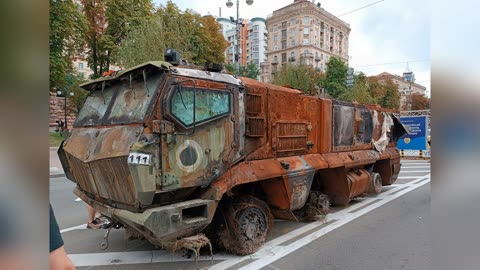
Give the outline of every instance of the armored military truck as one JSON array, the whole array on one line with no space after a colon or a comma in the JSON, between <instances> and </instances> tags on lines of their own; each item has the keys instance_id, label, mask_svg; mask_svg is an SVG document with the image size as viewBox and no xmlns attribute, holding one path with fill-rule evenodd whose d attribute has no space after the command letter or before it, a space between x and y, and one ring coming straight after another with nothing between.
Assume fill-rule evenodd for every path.
<instances>
[{"instance_id":1,"label":"armored military truck","mask_svg":"<svg viewBox=\"0 0 480 270\"><path fill-rule=\"evenodd\" d=\"M400 170L400 156L395 142L406 131L392 110L303 94L298 90L222 73L176 66L162 60L143 64L106 77L85 83L81 87L90 93L70 133L58 151L67 178L77 184L74 193L117 225L137 232L156 245L163 246L176 240L202 232L207 226L220 236L220 244L233 253L242 255L254 252L264 243L274 217L281 219L298 220L306 216L304 209L314 206L325 214L329 203L346 206L352 198L366 193L375 194L381 192L382 186L394 183Z\"/></svg>"}]
</instances>

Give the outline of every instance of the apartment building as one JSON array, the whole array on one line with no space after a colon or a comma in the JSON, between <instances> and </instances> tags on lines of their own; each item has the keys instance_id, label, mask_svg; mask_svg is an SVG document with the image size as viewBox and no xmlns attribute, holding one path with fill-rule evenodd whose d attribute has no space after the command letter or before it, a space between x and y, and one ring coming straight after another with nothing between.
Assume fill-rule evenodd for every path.
<instances>
[{"instance_id":1,"label":"apartment building","mask_svg":"<svg viewBox=\"0 0 480 270\"><path fill-rule=\"evenodd\" d=\"M220 26L220 30L225 39L228 42L228 46L224 53L225 57L225 63L229 64L233 64L235 62L234 58L235 54L235 46L238 41L239 43L239 63L241 66L245 66L247 62L246 58L247 54L246 52L247 48L247 35L248 21L243 19L243 26L240 26L240 39L237 41L236 24L229 19L220 17L216 19Z\"/></svg>"},{"instance_id":2,"label":"apartment building","mask_svg":"<svg viewBox=\"0 0 480 270\"><path fill-rule=\"evenodd\" d=\"M407 69L402 76L391 74L387 72L383 72L375 76L381 81L385 81L390 79L398 86L398 90L400 94L400 110L409 110L409 105L411 105L412 100L412 94L417 94L425 96L426 91L426 87L419 84L415 82L415 76L413 72L407 67Z\"/></svg>"},{"instance_id":3,"label":"apartment building","mask_svg":"<svg viewBox=\"0 0 480 270\"><path fill-rule=\"evenodd\" d=\"M348 24L328 12L321 7L320 3L315 4L314 1L300 0L294 0L293 3L275 11L266 20L266 24L268 32L267 61L261 65L261 81L270 82L271 78L283 65L303 63L312 67L323 73L326 69L326 64L330 57L338 57L348 62L349 36L351 29Z\"/></svg>"},{"instance_id":4,"label":"apartment building","mask_svg":"<svg viewBox=\"0 0 480 270\"><path fill-rule=\"evenodd\" d=\"M266 61L267 43L267 36L268 34L266 26L266 20L263 18L256 17L249 20L247 29L248 29L247 35L246 50L246 63L252 62L256 64L259 68L261 63Z\"/></svg>"}]
</instances>

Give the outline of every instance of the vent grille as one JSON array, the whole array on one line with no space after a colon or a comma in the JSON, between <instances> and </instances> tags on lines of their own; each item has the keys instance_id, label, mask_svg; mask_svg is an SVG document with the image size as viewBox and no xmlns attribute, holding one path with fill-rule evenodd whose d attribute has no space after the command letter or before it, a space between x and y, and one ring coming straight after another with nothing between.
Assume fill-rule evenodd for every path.
<instances>
[{"instance_id":1,"label":"vent grille","mask_svg":"<svg viewBox=\"0 0 480 270\"><path fill-rule=\"evenodd\" d=\"M275 127L277 131L276 146L276 153L294 154L292 153L299 154L304 153L307 149L307 125L304 123L276 123Z\"/></svg>"},{"instance_id":2,"label":"vent grille","mask_svg":"<svg viewBox=\"0 0 480 270\"><path fill-rule=\"evenodd\" d=\"M257 95L247 94L246 99L246 113L251 114L257 114L261 113L262 109L262 97L259 95Z\"/></svg>"},{"instance_id":3,"label":"vent grille","mask_svg":"<svg viewBox=\"0 0 480 270\"><path fill-rule=\"evenodd\" d=\"M265 130L265 126L264 119L262 118L248 117L247 120L247 124L246 135L252 137L260 137L264 136Z\"/></svg>"}]
</instances>

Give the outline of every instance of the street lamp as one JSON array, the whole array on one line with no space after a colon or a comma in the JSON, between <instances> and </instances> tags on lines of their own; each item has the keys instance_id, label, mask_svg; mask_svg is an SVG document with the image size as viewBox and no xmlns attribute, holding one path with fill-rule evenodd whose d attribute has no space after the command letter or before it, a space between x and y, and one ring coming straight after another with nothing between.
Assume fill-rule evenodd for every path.
<instances>
[{"instance_id":1,"label":"street lamp","mask_svg":"<svg viewBox=\"0 0 480 270\"><path fill-rule=\"evenodd\" d=\"M68 129L67 118L67 95L66 90L60 90L60 89L56 91L57 96L59 97L63 96L64 98L64 129ZM72 98L74 96L74 92L72 91L71 90L69 94Z\"/></svg>"},{"instance_id":2,"label":"street lamp","mask_svg":"<svg viewBox=\"0 0 480 270\"><path fill-rule=\"evenodd\" d=\"M239 73L239 51L240 33L239 26L241 25L243 26L244 24L239 22L239 0L237 0L236 3L236 8L237 14L235 23L236 25L236 39L235 52L234 59L236 70L236 75L240 74ZM225 5L229 8L230 8L234 5L233 4L232 0L228 0ZM254 1L252 0L246 0L247 5L252 5ZM231 16L231 21L234 22L232 19L233 19Z\"/></svg>"}]
</instances>

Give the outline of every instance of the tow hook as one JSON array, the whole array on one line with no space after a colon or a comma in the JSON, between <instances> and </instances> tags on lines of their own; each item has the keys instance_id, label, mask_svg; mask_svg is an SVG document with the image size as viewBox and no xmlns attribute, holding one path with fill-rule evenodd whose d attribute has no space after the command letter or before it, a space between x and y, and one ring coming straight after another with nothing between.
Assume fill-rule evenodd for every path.
<instances>
[{"instance_id":1,"label":"tow hook","mask_svg":"<svg viewBox=\"0 0 480 270\"><path fill-rule=\"evenodd\" d=\"M120 229L122 226L123 225L117 222L112 224L111 222L106 224L108 226L106 227L107 231L105 233L103 240L100 246L100 247L102 250L106 250L108 248L109 244L108 239L110 232L113 228L118 229Z\"/></svg>"}]
</instances>

